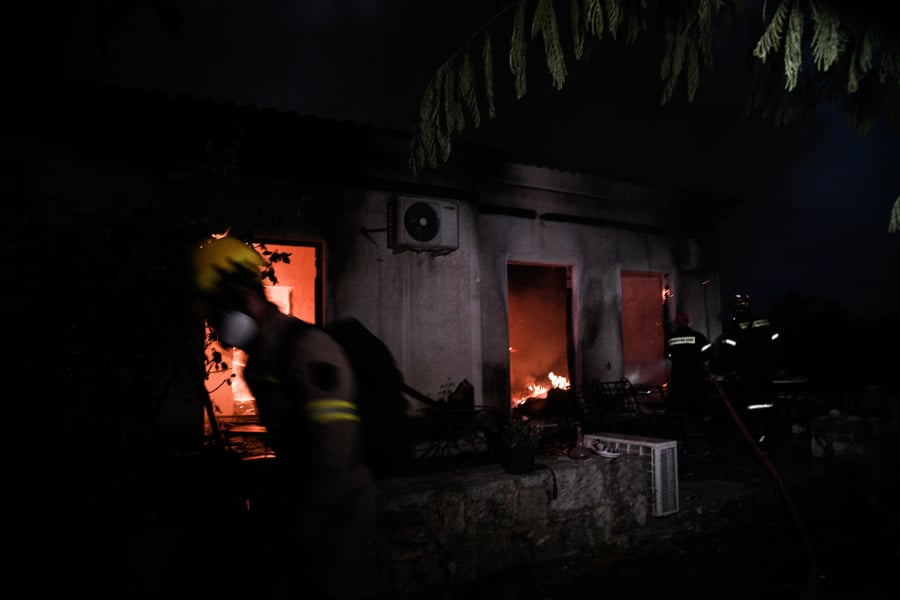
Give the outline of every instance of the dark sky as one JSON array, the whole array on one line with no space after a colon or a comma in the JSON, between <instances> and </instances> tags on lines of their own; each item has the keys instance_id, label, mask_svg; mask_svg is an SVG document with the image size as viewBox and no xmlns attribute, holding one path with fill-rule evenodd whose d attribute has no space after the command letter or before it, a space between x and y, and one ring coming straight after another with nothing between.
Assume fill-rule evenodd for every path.
<instances>
[{"instance_id":1,"label":"dark sky","mask_svg":"<svg viewBox=\"0 0 900 600\"><path fill-rule=\"evenodd\" d=\"M542 62L530 62L527 96L519 101L498 81L498 119L466 134L467 139L525 148L551 149L561 165L619 178L738 200L731 218L722 224L722 290L752 292L762 308L788 290L838 299L857 315L875 316L900 308L900 233L887 233L891 205L900 194L900 134L881 123L868 135L853 134L836 111L821 110L806 126L777 127L760 118L742 119L742 94L747 83L745 55L752 42L744 29L727 38L716 67L715 90L702 94L689 106L680 90L671 104L660 107L659 57L650 43L626 54L611 48L580 64L568 59L569 75L562 92L555 92ZM210 98L401 129L411 128L427 78L478 26L496 3L470 0L382 0L231 2L196 0L184 4L181 36L172 35L144 4L110 29L108 53L101 53L95 39L96 10L93 2L77 3L64 52L68 76ZM21 54L36 53L43 37L25 28L17 33ZM505 67L505 38L495 41L498 72Z\"/></svg>"}]
</instances>

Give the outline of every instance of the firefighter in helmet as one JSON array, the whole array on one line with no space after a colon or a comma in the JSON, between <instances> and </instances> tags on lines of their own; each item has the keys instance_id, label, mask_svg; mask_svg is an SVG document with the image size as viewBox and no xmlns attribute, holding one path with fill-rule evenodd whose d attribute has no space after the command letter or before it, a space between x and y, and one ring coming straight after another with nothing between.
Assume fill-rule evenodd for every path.
<instances>
[{"instance_id":1,"label":"firefighter in helmet","mask_svg":"<svg viewBox=\"0 0 900 600\"><path fill-rule=\"evenodd\" d=\"M360 456L360 423L355 401L356 390L353 370L341 345L321 329L282 312L266 296L262 280L270 265L254 248L238 239L228 236L208 239L196 248L192 257L196 288L204 315L224 346L236 346L248 354L243 376L256 401L260 421L264 425L281 476L277 513L270 523L280 565L273 577L274 597L351 598L374 529L375 485Z\"/></svg>"},{"instance_id":2,"label":"firefighter in helmet","mask_svg":"<svg viewBox=\"0 0 900 600\"><path fill-rule=\"evenodd\" d=\"M758 415L768 415L773 402L773 382L782 367L782 347L779 334L769 318L754 316L750 295L746 293L735 293L729 303L732 315L730 322L726 324L720 343L717 371L732 380L740 406L745 411L762 411ZM757 425L757 436L760 441L764 438L766 417L760 416L754 419Z\"/></svg>"}]
</instances>

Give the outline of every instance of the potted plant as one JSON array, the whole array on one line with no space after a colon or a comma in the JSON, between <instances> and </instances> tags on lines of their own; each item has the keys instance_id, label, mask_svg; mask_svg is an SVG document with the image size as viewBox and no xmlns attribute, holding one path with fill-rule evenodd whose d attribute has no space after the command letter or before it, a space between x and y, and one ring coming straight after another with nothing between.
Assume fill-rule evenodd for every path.
<instances>
[{"instance_id":1,"label":"potted plant","mask_svg":"<svg viewBox=\"0 0 900 600\"><path fill-rule=\"evenodd\" d=\"M514 418L501 430L501 463L508 472L521 474L530 472L534 467L536 452L539 444L542 429L540 425L534 425L523 418Z\"/></svg>"}]
</instances>

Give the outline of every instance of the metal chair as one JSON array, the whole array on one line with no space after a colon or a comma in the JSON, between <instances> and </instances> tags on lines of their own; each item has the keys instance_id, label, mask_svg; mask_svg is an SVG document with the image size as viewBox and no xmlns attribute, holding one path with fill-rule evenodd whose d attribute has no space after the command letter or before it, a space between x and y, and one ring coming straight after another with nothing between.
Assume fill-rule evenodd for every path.
<instances>
[{"instance_id":1,"label":"metal chair","mask_svg":"<svg viewBox=\"0 0 900 600\"><path fill-rule=\"evenodd\" d=\"M592 417L592 426L614 431L620 431L621 427L627 423L633 423L639 420L641 415L638 404L636 391L629 380L625 377L614 381L591 380L592 395L589 412Z\"/></svg>"}]
</instances>

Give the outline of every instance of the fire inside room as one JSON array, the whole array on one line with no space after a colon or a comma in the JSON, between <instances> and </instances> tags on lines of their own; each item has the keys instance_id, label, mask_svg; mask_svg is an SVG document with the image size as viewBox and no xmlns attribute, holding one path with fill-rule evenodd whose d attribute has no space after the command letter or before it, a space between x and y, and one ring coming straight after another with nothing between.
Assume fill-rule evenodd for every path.
<instances>
[{"instance_id":1,"label":"fire inside room","mask_svg":"<svg viewBox=\"0 0 900 600\"><path fill-rule=\"evenodd\" d=\"M508 280L510 377L511 404L513 408L525 404L537 404L536 409L545 402L549 391L554 388L568 389L570 385L571 345L571 284L570 267L559 266L510 263L507 268Z\"/></svg>"}]
</instances>

